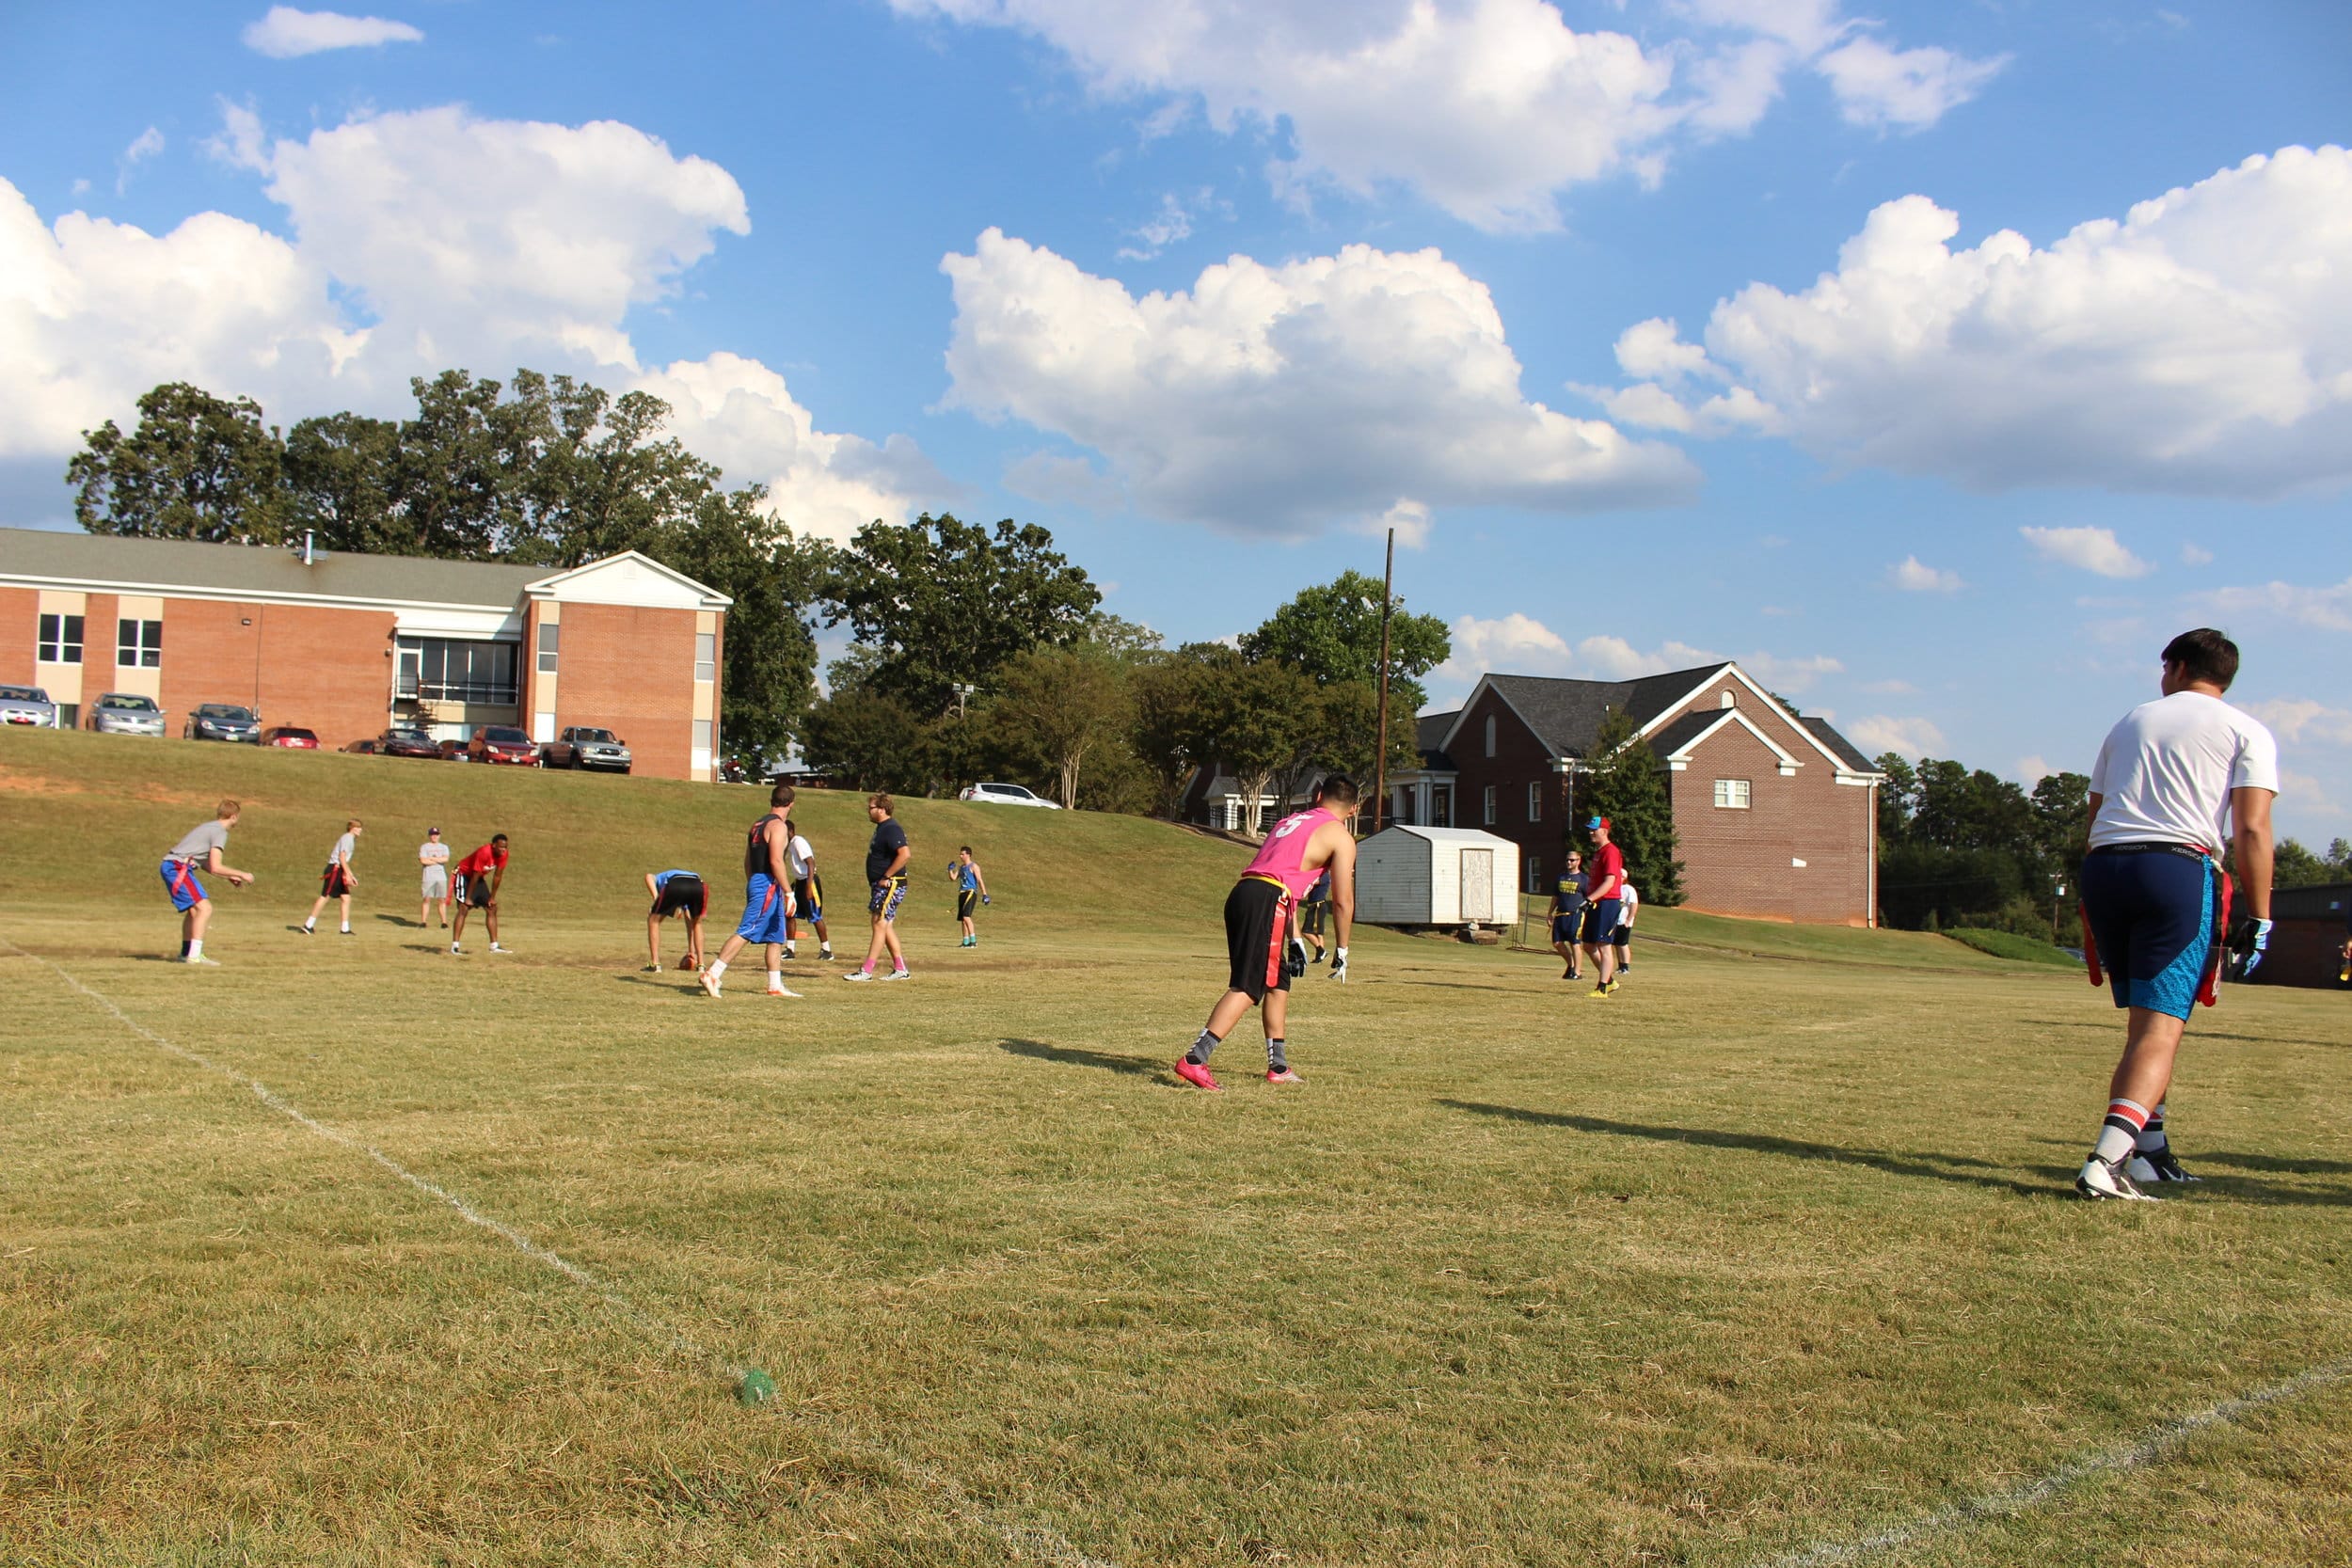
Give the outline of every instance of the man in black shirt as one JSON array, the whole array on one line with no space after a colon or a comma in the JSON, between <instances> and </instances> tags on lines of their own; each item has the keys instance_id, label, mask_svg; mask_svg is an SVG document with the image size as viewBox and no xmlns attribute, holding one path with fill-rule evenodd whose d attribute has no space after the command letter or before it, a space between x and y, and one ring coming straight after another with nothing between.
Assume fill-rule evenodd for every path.
<instances>
[{"instance_id":1,"label":"man in black shirt","mask_svg":"<svg viewBox=\"0 0 2352 1568\"><path fill-rule=\"evenodd\" d=\"M1581 978L1577 939L1589 885L1580 852L1572 848L1566 852L1565 867L1558 879L1549 916L1553 950L1565 958L1566 968L1563 979L1575 980Z\"/></svg>"},{"instance_id":2,"label":"man in black shirt","mask_svg":"<svg viewBox=\"0 0 2352 1568\"><path fill-rule=\"evenodd\" d=\"M862 966L844 974L849 981L903 980L909 977L894 920L907 888L906 868L911 859L911 846L903 828L894 820L892 799L887 793L869 797L868 815L875 827L866 861L866 875L870 886L869 908L872 927L868 952ZM891 972L878 976L874 972L885 949L894 962Z\"/></svg>"}]
</instances>

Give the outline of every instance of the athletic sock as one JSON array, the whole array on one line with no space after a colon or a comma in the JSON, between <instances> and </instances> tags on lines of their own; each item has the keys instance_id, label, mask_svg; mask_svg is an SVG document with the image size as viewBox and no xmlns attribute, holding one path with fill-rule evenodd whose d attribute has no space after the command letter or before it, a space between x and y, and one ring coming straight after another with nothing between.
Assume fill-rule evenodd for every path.
<instances>
[{"instance_id":1,"label":"athletic sock","mask_svg":"<svg viewBox=\"0 0 2352 1568\"><path fill-rule=\"evenodd\" d=\"M1213 1052L1220 1042L1220 1037L1204 1027L1185 1054L1184 1060L1194 1065L1206 1067Z\"/></svg>"},{"instance_id":2,"label":"athletic sock","mask_svg":"<svg viewBox=\"0 0 2352 1568\"><path fill-rule=\"evenodd\" d=\"M720 978L725 972L727 965L724 960L714 960L709 964L707 974L714 981Z\"/></svg>"},{"instance_id":3,"label":"athletic sock","mask_svg":"<svg viewBox=\"0 0 2352 1568\"><path fill-rule=\"evenodd\" d=\"M303 928L306 933L310 932L314 930L314 920L306 920Z\"/></svg>"},{"instance_id":4,"label":"athletic sock","mask_svg":"<svg viewBox=\"0 0 2352 1568\"><path fill-rule=\"evenodd\" d=\"M772 969L768 974L769 986L771 990L778 990L783 989L783 978L780 970Z\"/></svg>"},{"instance_id":5,"label":"athletic sock","mask_svg":"<svg viewBox=\"0 0 2352 1568\"><path fill-rule=\"evenodd\" d=\"M2119 1167L2132 1155L2137 1137L2149 1120L2150 1111L2130 1099L2117 1098L2110 1101L2094 1150L2094 1156L2109 1165Z\"/></svg>"},{"instance_id":6,"label":"athletic sock","mask_svg":"<svg viewBox=\"0 0 2352 1568\"><path fill-rule=\"evenodd\" d=\"M1288 1070L1284 1052L1285 1041L1281 1038L1268 1038L1267 1045L1268 1071L1278 1073Z\"/></svg>"},{"instance_id":7,"label":"athletic sock","mask_svg":"<svg viewBox=\"0 0 2352 1568\"><path fill-rule=\"evenodd\" d=\"M183 959L189 956L191 942L183 938L181 948L181 956Z\"/></svg>"},{"instance_id":8,"label":"athletic sock","mask_svg":"<svg viewBox=\"0 0 2352 1568\"><path fill-rule=\"evenodd\" d=\"M2165 1129L2165 1105L2160 1102L2149 1115L2146 1124L2137 1137L2135 1143L2136 1152L2145 1155L2162 1151L2169 1146Z\"/></svg>"},{"instance_id":9,"label":"athletic sock","mask_svg":"<svg viewBox=\"0 0 2352 1568\"><path fill-rule=\"evenodd\" d=\"M351 934L351 928L347 923L340 927L342 934Z\"/></svg>"},{"instance_id":10,"label":"athletic sock","mask_svg":"<svg viewBox=\"0 0 2352 1568\"><path fill-rule=\"evenodd\" d=\"M199 939L187 943L185 956L188 959L193 960L200 958L202 953L202 941Z\"/></svg>"}]
</instances>

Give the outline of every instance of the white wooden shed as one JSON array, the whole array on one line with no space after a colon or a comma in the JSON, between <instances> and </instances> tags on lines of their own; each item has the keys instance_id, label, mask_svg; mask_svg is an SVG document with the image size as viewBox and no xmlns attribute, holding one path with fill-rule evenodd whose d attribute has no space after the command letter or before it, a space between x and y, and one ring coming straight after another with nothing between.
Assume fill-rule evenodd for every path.
<instances>
[{"instance_id":1,"label":"white wooden shed","mask_svg":"<svg viewBox=\"0 0 2352 1568\"><path fill-rule=\"evenodd\" d=\"M1483 831L1396 824L1362 840L1358 850L1356 919L1372 924L1410 927L1458 927L1472 922L1506 926L1518 918L1517 892L1519 882L1519 850L1516 844Z\"/></svg>"}]
</instances>

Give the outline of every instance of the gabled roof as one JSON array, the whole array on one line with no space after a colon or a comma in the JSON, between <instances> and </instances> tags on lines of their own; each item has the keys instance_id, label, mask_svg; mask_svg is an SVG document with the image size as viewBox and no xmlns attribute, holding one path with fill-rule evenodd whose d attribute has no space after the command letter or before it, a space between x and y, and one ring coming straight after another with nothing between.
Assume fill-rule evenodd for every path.
<instances>
[{"instance_id":1,"label":"gabled roof","mask_svg":"<svg viewBox=\"0 0 2352 1568\"><path fill-rule=\"evenodd\" d=\"M1416 722L1416 744L1423 768L1434 771L1454 771L1456 767L1445 750L1445 741L1458 716L1458 710L1421 716Z\"/></svg>"},{"instance_id":2,"label":"gabled roof","mask_svg":"<svg viewBox=\"0 0 2352 1568\"><path fill-rule=\"evenodd\" d=\"M1619 682L1487 673L1481 682L1495 690L1554 756L1587 756L1611 708L1629 713L1638 725L1646 725L1728 666L1726 662ZM1469 703L1454 718L1456 729ZM1443 744L1449 749L1453 736L1450 729Z\"/></svg>"},{"instance_id":3,"label":"gabled roof","mask_svg":"<svg viewBox=\"0 0 2352 1568\"><path fill-rule=\"evenodd\" d=\"M1719 730L1730 725L1743 729L1774 753L1783 773L1792 773L1803 763L1736 706L1730 708L1698 709L1676 717L1648 738L1651 746L1661 759L1677 768L1687 762L1690 752Z\"/></svg>"},{"instance_id":4,"label":"gabled roof","mask_svg":"<svg viewBox=\"0 0 2352 1568\"><path fill-rule=\"evenodd\" d=\"M1879 771L1876 762L1861 753L1857 748L1832 726L1826 719L1804 715L1799 721L1851 771L1877 776Z\"/></svg>"},{"instance_id":5,"label":"gabled roof","mask_svg":"<svg viewBox=\"0 0 2352 1568\"><path fill-rule=\"evenodd\" d=\"M611 581L623 585L619 598L612 602L643 603L647 582L695 602L700 608L716 610L731 607L732 598L636 550L628 550L538 578L526 585L526 591L540 598L587 598L592 603L598 582Z\"/></svg>"}]
</instances>

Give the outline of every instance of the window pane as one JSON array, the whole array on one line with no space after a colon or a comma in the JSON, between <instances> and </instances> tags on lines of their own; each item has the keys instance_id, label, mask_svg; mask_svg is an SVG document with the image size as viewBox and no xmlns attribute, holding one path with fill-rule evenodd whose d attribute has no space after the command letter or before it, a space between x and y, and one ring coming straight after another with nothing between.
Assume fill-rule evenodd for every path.
<instances>
[{"instance_id":1,"label":"window pane","mask_svg":"<svg viewBox=\"0 0 2352 1568\"><path fill-rule=\"evenodd\" d=\"M140 623L143 640L140 663L145 667L159 667L163 626L161 621L145 621Z\"/></svg>"},{"instance_id":2,"label":"window pane","mask_svg":"<svg viewBox=\"0 0 2352 1568\"><path fill-rule=\"evenodd\" d=\"M557 670L560 639L560 624L550 624L542 622L538 628L537 670L543 673L551 673Z\"/></svg>"},{"instance_id":3,"label":"window pane","mask_svg":"<svg viewBox=\"0 0 2352 1568\"><path fill-rule=\"evenodd\" d=\"M715 634L696 634L696 657L695 679L699 682L709 682L715 679Z\"/></svg>"},{"instance_id":4,"label":"window pane","mask_svg":"<svg viewBox=\"0 0 2352 1568\"><path fill-rule=\"evenodd\" d=\"M712 750L713 738L713 726L710 721L696 721L693 726L692 749L707 754Z\"/></svg>"}]
</instances>

